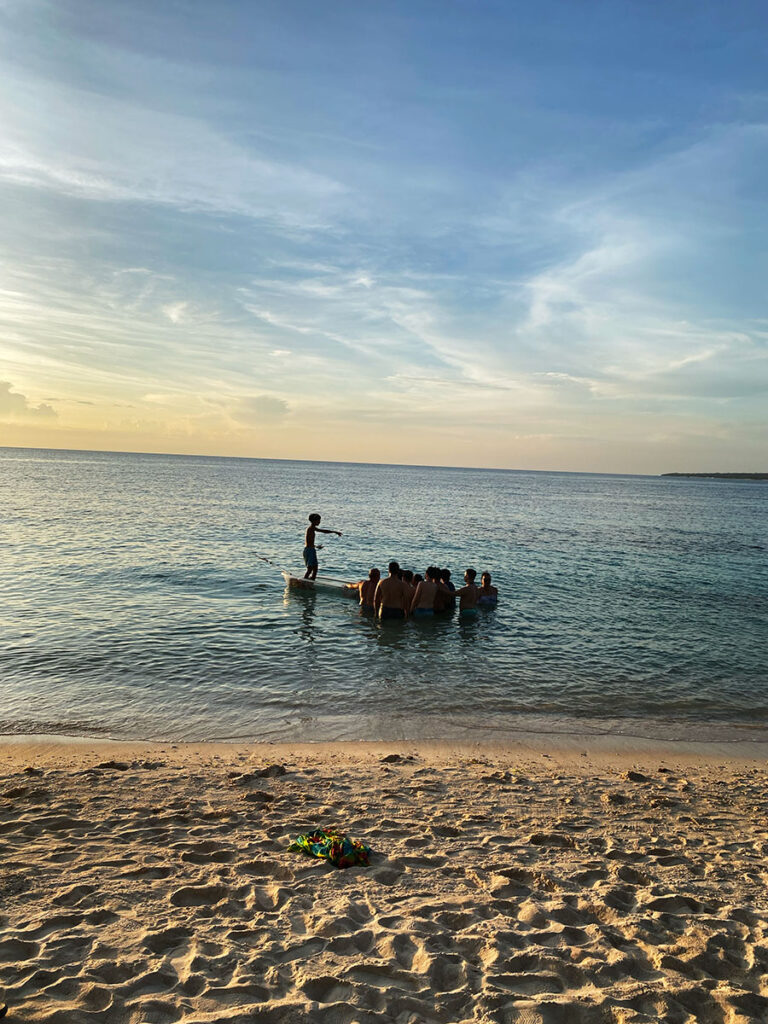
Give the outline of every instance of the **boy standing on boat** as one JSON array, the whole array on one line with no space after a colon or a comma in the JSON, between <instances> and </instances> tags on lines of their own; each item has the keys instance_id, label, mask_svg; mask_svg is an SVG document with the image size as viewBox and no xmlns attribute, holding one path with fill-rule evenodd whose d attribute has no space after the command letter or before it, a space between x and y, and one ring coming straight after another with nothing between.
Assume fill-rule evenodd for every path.
<instances>
[{"instance_id":1,"label":"boy standing on boat","mask_svg":"<svg viewBox=\"0 0 768 1024\"><path fill-rule=\"evenodd\" d=\"M320 528L321 517L317 512L309 515L310 526L306 529L303 557L306 568L305 579L313 580L317 577L318 566L317 550L321 549L323 545L315 546L315 533L335 534L341 538L342 534L340 531Z\"/></svg>"}]
</instances>

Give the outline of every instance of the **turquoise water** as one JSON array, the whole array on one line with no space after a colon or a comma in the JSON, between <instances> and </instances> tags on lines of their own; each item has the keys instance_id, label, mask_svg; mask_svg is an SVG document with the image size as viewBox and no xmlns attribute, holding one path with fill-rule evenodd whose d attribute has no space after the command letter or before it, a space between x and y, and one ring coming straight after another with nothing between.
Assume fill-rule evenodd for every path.
<instances>
[{"instance_id":1,"label":"turquoise water","mask_svg":"<svg viewBox=\"0 0 768 1024\"><path fill-rule=\"evenodd\" d=\"M7 544L0 571L3 596L0 647L0 731L173 739L483 737L521 728L571 729L705 737L768 729L768 483L0 449L0 498ZM320 572L354 579L396 557L404 567L449 566L459 580L466 566L491 570L500 591L499 608L467 624L451 616L428 622L377 623L361 618L353 601L333 595L286 592L279 573L256 556L264 555L288 569L299 569L307 514L316 510L345 536L327 539Z\"/></svg>"}]
</instances>

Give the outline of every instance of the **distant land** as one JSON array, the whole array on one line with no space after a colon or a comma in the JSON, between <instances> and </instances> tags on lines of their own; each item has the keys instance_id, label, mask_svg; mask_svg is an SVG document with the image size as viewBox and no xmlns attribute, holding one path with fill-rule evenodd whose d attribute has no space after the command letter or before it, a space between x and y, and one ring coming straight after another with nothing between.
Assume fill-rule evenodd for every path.
<instances>
[{"instance_id":1,"label":"distant land","mask_svg":"<svg viewBox=\"0 0 768 1024\"><path fill-rule=\"evenodd\" d=\"M703 478L736 480L768 480L768 472L764 473L691 473L673 472L660 474L664 477L682 477Z\"/></svg>"}]
</instances>

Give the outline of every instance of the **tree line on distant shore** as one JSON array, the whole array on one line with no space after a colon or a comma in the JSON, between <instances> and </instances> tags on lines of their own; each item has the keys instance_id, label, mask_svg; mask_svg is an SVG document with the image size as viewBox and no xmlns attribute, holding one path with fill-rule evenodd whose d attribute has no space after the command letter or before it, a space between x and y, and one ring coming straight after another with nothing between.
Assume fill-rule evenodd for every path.
<instances>
[{"instance_id":1,"label":"tree line on distant shore","mask_svg":"<svg viewBox=\"0 0 768 1024\"><path fill-rule=\"evenodd\" d=\"M693 473L672 472L660 474L664 477L684 477L701 478L747 480L768 480L768 473Z\"/></svg>"}]
</instances>

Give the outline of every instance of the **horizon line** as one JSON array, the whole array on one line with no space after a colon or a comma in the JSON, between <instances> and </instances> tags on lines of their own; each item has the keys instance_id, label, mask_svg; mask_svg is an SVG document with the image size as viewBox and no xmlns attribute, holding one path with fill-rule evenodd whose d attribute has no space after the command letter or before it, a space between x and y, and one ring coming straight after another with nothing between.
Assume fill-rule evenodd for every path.
<instances>
[{"instance_id":1,"label":"horizon line","mask_svg":"<svg viewBox=\"0 0 768 1024\"><path fill-rule=\"evenodd\" d=\"M36 452L56 452L80 454L136 455L140 456L200 459L210 459L277 462L381 467L385 468L440 469L505 473L551 473L567 475L584 475L657 478L668 474L658 473L644 473L574 470L534 469L521 469L506 467L480 466L461 466L442 464L371 462L353 460L313 459L211 454L105 449L91 449L36 447L17 445L0 445L0 450Z\"/></svg>"}]
</instances>

